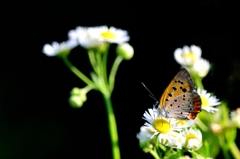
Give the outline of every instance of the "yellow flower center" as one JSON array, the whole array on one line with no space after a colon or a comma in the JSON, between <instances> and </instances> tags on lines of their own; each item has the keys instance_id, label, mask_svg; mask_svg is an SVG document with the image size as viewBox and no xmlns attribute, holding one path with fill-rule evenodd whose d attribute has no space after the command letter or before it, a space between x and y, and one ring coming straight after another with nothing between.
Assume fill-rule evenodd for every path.
<instances>
[{"instance_id":1,"label":"yellow flower center","mask_svg":"<svg viewBox=\"0 0 240 159\"><path fill-rule=\"evenodd\" d=\"M100 35L106 39L114 39L116 36L117 35L113 33L108 30L108 31L101 33L102 34Z\"/></svg>"},{"instance_id":2,"label":"yellow flower center","mask_svg":"<svg viewBox=\"0 0 240 159\"><path fill-rule=\"evenodd\" d=\"M187 134L186 137L185 147L187 147L189 140L193 139L197 139L198 138L194 135L196 134Z\"/></svg>"},{"instance_id":3,"label":"yellow flower center","mask_svg":"<svg viewBox=\"0 0 240 159\"><path fill-rule=\"evenodd\" d=\"M179 120L178 119L177 124L184 125L186 124L186 121L184 120Z\"/></svg>"},{"instance_id":4,"label":"yellow flower center","mask_svg":"<svg viewBox=\"0 0 240 159\"><path fill-rule=\"evenodd\" d=\"M194 52L187 52L183 54L182 53L182 58L185 59L190 59L192 63L193 62L197 59L196 58L195 54L192 53Z\"/></svg>"},{"instance_id":5,"label":"yellow flower center","mask_svg":"<svg viewBox=\"0 0 240 159\"><path fill-rule=\"evenodd\" d=\"M202 106L205 107L209 106L209 102L208 99L201 95L200 95L202 103Z\"/></svg>"},{"instance_id":6,"label":"yellow flower center","mask_svg":"<svg viewBox=\"0 0 240 159\"><path fill-rule=\"evenodd\" d=\"M168 121L161 118L156 118L158 119L154 120L153 125L156 130L161 133L165 134L169 132L171 128L171 126L169 122Z\"/></svg>"},{"instance_id":7,"label":"yellow flower center","mask_svg":"<svg viewBox=\"0 0 240 159\"><path fill-rule=\"evenodd\" d=\"M186 137L187 141L188 140L196 138L196 135L195 134L187 134Z\"/></svg>"}]
</instances>

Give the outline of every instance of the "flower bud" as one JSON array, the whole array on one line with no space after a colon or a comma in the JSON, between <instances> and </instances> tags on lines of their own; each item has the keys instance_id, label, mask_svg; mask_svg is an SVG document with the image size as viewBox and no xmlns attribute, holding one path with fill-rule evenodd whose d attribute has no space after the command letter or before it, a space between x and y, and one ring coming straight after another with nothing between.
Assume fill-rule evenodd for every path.
<instances>
[{"instance_id":1,"label":"flower bud","mask_svg":"<svg viewBox=\"0 0 240 159\"><path fill-rule=\"evenodd\" d=\"M183 131L182 138L183 147L189 150L190 151L194 151L199 149L202 145L202 135L200 130L195 130L191 128L188 130Z\"/></svg>"},{"instance_id":2,"label":"flower bud","mask_svg":"<svg viewBox=\"0 0 240 159\"><path fill-rule=\"evenodd\" d=\"M210 67L210 63L208 62L209 61L201 58L199 60L195 62L193 66L193 70L198 76L202 78L206 76L208 74Z\"/></svg>"},{"instance_id":3,"label":"flower bud","mask_svg":"<svg viewBox=\"0 0 240 159\"><path fill-rule=\"evenodd\" d=\"M87 99L86 94L87 93L85 89L81 89L76 87L75 88L74 87L70 93L71 95L69 99L69 104L74 108L80 108Z\"/></svg>"},{"instance_id":4,"label":"flower bud","mask_svg":"<svg viewBox=\"0 0 240 159\"><path fill-rule=\"evenodd\" d=\"M121 56L126 60L128 60L132 58L134 54L134 50L132 46L127 43L123 43L123 44L118 45L116 50L117 54Z\"/></svg>"}]
</instances>

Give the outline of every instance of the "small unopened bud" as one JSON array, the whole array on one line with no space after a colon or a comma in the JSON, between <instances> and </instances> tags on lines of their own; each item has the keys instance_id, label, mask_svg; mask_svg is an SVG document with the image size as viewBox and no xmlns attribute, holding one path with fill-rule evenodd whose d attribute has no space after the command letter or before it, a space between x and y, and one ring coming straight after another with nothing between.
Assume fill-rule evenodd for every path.
<instances>
[{"instance_id":1,"label":"small unopened bud","mask_svg":"<svg viewBox=\"0 0 240 159\"><path fill-rule=\"evenodd\" d=\"M218 124L215 123L211 124L211 129L214 134L218 134L222 133L222 127Z\"/></svg>"},{"instance_id":2,"label":"small unopened bud","mask_svg":"<svg viewBox=\"0 0 240 159\"><path fill-rule=\"evenodd\" d=\"M83 103L87 100L86 93L88 92L84 89L82 89L75 87L75 89L74 87L70 93L71 95L69 99L69 104L74 108L78 108L82 107Z\"/></svg>"},{"instance_id":3,"label":"small unopened bud","mask_svg":"<svg viewBox=\"0 0 240 159\"><path fill-rule=\"evenodd\" d=\"M116 50L117 54L123 57L123 59L128 60L129 60L133 57L134 53L134 50L132 46L127 43L123 43L123 44L118 45Z\"/></svg>"}]
</instances>

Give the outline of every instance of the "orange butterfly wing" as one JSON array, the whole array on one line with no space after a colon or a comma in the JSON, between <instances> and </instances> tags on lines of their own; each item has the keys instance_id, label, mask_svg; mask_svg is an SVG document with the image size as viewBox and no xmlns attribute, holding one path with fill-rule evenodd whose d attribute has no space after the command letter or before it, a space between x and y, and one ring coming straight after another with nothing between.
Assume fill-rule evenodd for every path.
<instances>
[{"instance_id":1,"label":"orange butterfly wing","mask_svg":"<svg viewBox=\"0 0 240 159\"><path fill-rule=\"evenodd\" d=\"M193 81L188 71L184 68L182 68L173 79L165 90L161 97L160 101L159 106L160 109L167 104L167 102L173 98L178 96L182 94L191 92L196 89Z\"/></svg>"}]
</instances>

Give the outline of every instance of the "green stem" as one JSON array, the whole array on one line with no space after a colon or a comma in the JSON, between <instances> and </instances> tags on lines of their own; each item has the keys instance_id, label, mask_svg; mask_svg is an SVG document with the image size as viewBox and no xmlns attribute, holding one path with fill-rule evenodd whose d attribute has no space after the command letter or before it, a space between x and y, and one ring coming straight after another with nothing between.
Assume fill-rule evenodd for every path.
<instances>
[{"instance_id":1,"label":"green stem","mask_svg":"<svg viewBox=\"0 0 240 159\"><path fill-rule=\"evenodd\" d=\"M105 71L103 67L103 63L102 58L100 53L96 53L97 68L99 70L98 74L97 74L99 79L102 86L104 87L108 84L105 82L108 82L104 80L104 71Z\"/></svg>"},{"instance_id":2,"label":"green stem","mask_svg":"<svg viewBox=\"0 0 240 159\"><path fill-rule=\"evenodd\" d=\"M112 92L114 88L115 80L116 73L118 68L120 64L123 59L121 56L117 56L117 57L114 62L109 76L109 88L110 92Z\"/></svg>"},{"instance_id":3,"label":"green stem","mask_svg":"<svg viewBox=\"0 0 240 159\"><path fill-rule=\"evenodd\" d=\"M94 71L96 71L94 72L98 74L99 72L99 70L98 70L96 61L93 50L88 50L89 60L93 68Z\"/></svg>"},{"instance_id":4,"label":"green stem","mask_svg":"<svg viewBox=\"0 0 240 159\"><path fill-rule=\"evenodd\" d=\"M230 159L231 158L228 152L228 150L226 146L226 142L224 141L224 137L220 135L218 138L219 140L220 145L222 149L222 153L223 153L225 159Z\"/></svg>"},{"instance_id":5,"label":"green stem","mask_svg":"<svg viewBox=\"0 0 240 159\"><path fill-rule=\"evenodd\" d=\"M230 145L230 150L235 159L240 159L240 152L235 142L232 142Z\"/></svg>"},{"instance_id":6,"label":"green stem","mask_svg":"<svg viewBox=\"0 0 240 159\"><path fill-rule=\"evenodd\" d=\"M202 91L204 88L202 82L202 78L198 77L195 78L195 83L197 87L198 88Z\"/></svg>"},{"instance_id":7,"label":"green stem","mask_svg":"<svg viewBox=\"0 0 240 159\"><path fill-rule=\"evenodd\" d=\"M200 128L202 130L206 132L208 131L208 127L198 118L197 119L197 124Z\"/></svg>"},{"instance_id":8,"label":"green stem","mask_svg":"<svg viewBox=\"0 0 240 159\"><path fill-rule=\"evenodd\" d=\"M199 159L203 159L205 158L194 151L190 152L195 156L195 158Z\"/></svg>"},{"instance_id":9,"label":"green stem","mask_svg":"<svg viewBox=\"0 0 240 159\"><path fill-rule=\"evenodd\" d=\"M103 94L104 99L107 111L108 121L108 125L109 129L110 137L111 142L112 150L113 159L120 159L120 152L118 144L118 138L117 127L115 117L113 110L110 96L108 95Z\"/></svg>"},{"instance_id":10,"label":"green stem","mask_svg":"<svg viewBox=\"0 0 240 159\"><path fill-rule=\"evenodd\" d=\"M103 75L104 81L108 82L107 81L107 61L109 49L110 46L109 43L106 43L106 49L104 53L103 54Z\"/></svg>"},{"instance_id":11,"label":"green stem","mask_svg":"<svg viewBox=\"0 0 240 159\"><path fill-rule=\"evenodd\" d=\"M151 153L154 158L157 159L161 159L159 155L158 157L158 153L155 151L151 149L150 151L149 149L149 153Z\"/></svg>"},{"instance_id":12,"label":"green stem","mask_svg":"<svg viewBox=\"0 0 240 159\"><path fill-rule=\"evenodd\" d=\"M62 58L65 63L71 71L83 81L88 85L94 88L95 88L95 86L93 82L80 71L74 66L72 64L68 59L67 57L64 57Z\"/></svg>"},{"instance_id":13,"label":"green stem","mask_svg":"<svg viewBox=\"0 0 240 159\"><path fill-rule=\"evenodd\" d=\"M84 92L88 93L89 91L93 89L91 86L88 85L83 88L81 89L85 91Z\"/></svg>"}]
</instances>

